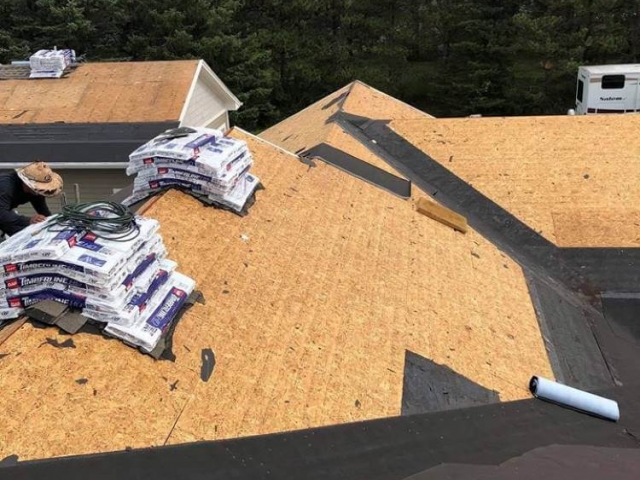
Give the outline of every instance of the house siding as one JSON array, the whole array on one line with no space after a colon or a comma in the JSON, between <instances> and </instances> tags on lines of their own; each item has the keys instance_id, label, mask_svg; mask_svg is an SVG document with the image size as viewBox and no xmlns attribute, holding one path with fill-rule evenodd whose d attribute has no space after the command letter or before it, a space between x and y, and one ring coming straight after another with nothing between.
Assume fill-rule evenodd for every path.
<instances>
[{"instance_id":1,"label":"house siding","mask_svg":"<svg viewBox=\"0 0 640 480\"><path fill-rule=\"evenodd\" d=\"M195 86L184 117L182 121L182 125L195 127L204 126L215 116L220 115L226 112L226 107L223 99L218 96L210 87L206 85L201 74Z\"/></svg>"},{"instance_id":2,"label":"house siding","mask_svg":"<svg viewBox=\"0 0 640 480\"><path fill-rule=\"evenodd\" d=\"M208 128L219 129L225 132L229 129L229 120L228 111L223 112L212 121L205 126Z\"/></svg>"},{"instance_id":3,"label":"house siding","mask_svg":"<svg viewBox=\"0 0 640 480\"><path fill-rule=\"evenodd\" d=\"M114 189L120 189L125 187L133 182L133 177L128 177L123 169L66 169L57 171L63 178L65 186L64 191L66 195L67 203L76 203L74 185L79 184L80 202L87 202L107 199L114 193ZM61 197L55 197L48 200L48 205L53 213L60 212L62 204ZM22 206L17 210L22 214L29 215L34 213L30 204Z\"/></svg>"}]
</instances>

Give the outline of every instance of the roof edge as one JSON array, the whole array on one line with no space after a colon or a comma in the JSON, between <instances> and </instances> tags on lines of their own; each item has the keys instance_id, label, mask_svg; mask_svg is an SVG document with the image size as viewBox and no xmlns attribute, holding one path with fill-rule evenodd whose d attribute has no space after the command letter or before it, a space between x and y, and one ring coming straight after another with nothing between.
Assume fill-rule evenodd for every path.
<instances>
[{"instance_id":1,"label":"roof edge","mask_svg":"<svg viewBox=\"0 0 640 480\"><path fill-rule=\"evenodd\" d=\"M224 101L226 110L238 110L243 104L231 91L204 60L200 59L195 70L191 85L182 108L178 121L182 125L188 111L199 78L203 71L212 79L214 83L220 90L230 100L233 105L229 109L228 101Z\"/></svg>"},{"instance_id":2,"label":"roof edge","mask_svg":"<svg viewBox=\"0 0 640 480\"><path fill-rule=\"evenodd\" d=\"M235 130L237 130L243 134L272 147L285 154L293 157L298 160L300 159L296 154L287 150L282 147L275 144L259 136L257 136L237 126L235 126L228 132L231 133Z\"/></svg>"},{"instance_id":3,"label":"roof edge","mask_svg":"<svg viewBox=\"0 0 640 480\"><path fill-rule=\"evenodd\" d=\"M181 126L185 117L195 89L199 76L202 66L203 61L199 60L195 71L192 80L180 114L178 120Z\"/></svg>"},{"instance_id":4,"label":"roof edge","mask_svg":"<svg viewBox=\"0 0 640 480\"><path fill-rule=\"evenodd\" d=\"M213 476L219 478L255 479L270 475L286 479L324 478L327 471L338 472L341 479L368 478L376 480L406 477L444 463L456 463L498 465L537 448L553 444L588 445L602 447L639 448L633 433L640 423L632 412L638 411L640 387L633 385L595 392L619 402L622 412L630 412L618 423L608 422L533 398L522 400L432 413L393 417L256 436L153 447L107 453L100 453L18 462L4 466L9 476L39 479L84 478L94 476L133 479L136 473L143 470L158 480L178 477L186 472L193 477ZM246 464L238 470L238 458L246 458Z\"/></svg>"},{"instance_id":5,"label":"roof edge","mask_svg":"<svg viewBox=\"0 0 640 480\"><path fill-rule=\"evenodd\" d=\"M285 118L279 122L262 131L260 135L283 123L291 120L296 118L321 103L325 101L330 97L334 95L338 92L344 89L349 93L351 92L357 80L355 80L342 87L326 95L315 102L309 105L303 109L297 112L292 115ZM342 110L344 99L341 102L338 110Z\"/></svg>"}]
</instances>

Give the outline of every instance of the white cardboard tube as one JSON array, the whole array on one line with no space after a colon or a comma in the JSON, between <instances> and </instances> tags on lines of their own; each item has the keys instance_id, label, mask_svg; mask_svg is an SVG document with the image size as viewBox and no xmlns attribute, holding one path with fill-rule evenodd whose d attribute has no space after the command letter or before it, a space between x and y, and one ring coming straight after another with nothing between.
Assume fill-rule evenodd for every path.
<instances>
[{"instance_id":1,"label":"white cardboard tube","mask_svg":"<svg viewBox=\"0 0 640 480\"><path fill-rule=\"evenodd\" d=\"M545 400L583 412L614 421L618 421L620 417L619 408L616 401L585 392L541 377L533 376L530 381L529 387L532 394L536 397Z\"/></svg>"}]
</instances>

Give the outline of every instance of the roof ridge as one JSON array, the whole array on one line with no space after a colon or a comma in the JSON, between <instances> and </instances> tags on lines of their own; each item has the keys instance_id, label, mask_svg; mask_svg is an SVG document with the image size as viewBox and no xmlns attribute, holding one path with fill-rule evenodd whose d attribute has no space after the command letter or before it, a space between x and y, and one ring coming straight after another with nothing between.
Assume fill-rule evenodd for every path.
<instances>
[{"instance_id":1,"label":"roof ridge","mask_svg":"<svg viewBox=\"0 0 640 480\"><path fill-rule=\"evenodd\" d=\"M343 112L344 112L344 106L347 101L350 97L351 93L352 93L355 86L355 85L360 81L356 79L342 88L348 87L346 91L346 95L343 96L338 103L338 111Z\"/></svg>"},{"instance_id":2,"label":"roof ridge","mask_svg":"<svg viewBox=\"0 0 640 480\"><path fill-rule=\"evenodd\" d=\"M355 82L356 81L352 81L344 86L328 94L294 114L283 119L277 123L262 131L260 135L264 134L264 133L286 121L288 121L298 117L303 114L322 103L339 92L345 89L345 93L349 94L351 91ZM338 110L341 110L345 100L341 98ZM348 98L348 95L345 97Z\"/></svg>"},{"instance_id":3,"label":"roof ridge","mask_svg":"<svg viewBox=\"0 0 640 480\"><path fill-rule=\"evenodd\" d=\"M427 117L436 119L437 118L395 97L373 87L360 80L356 79L352 84L350 91L353 90L353 86L357 84L364 87L369 89L391 100L403 105L410 109Z\"/></svg>"}]
</instances>

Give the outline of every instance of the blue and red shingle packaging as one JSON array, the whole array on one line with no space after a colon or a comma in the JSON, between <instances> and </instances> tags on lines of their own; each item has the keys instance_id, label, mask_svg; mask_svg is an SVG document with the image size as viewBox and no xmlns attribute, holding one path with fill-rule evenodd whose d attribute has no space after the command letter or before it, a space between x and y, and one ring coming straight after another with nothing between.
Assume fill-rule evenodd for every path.
<instances>
[{"instance_id":1,"label":"blue and red shingle packaging","mask_svg":"<svg viewBox=\"0 0 640 480\"><path fill-rule=\"evenodd\" d=\"M149 353L154 350L195 288L195 281L176 271L176 263L166 258L167 253L159 232L159 223L155 220L138 216L134 219L135 227L128 236L110 240L82 230L61 228L54 216L43 224L32 225L0 244L0 323L21 316L27 308L44 300L51 300L79 310L90 321L99 325L104 333Z\"/></svg>"},{"instance_id":2,"label":"blue and red shingle packaging","mask_svg":"<svg viewBox=\"0 0 640 480\"><path fill-rule=\"evenodd\" d=\"M32 225L0 244L0 323L23 315L25 310L47 301L54 301L81 313L86 320L99 326L102 332L154 356L162 348L184 307L193 303L190 298L196 287L194 280L176 271L177 264L168 259L156 220L134 215L124 207L116 204L119 215L106 208L96 207L86 211L72 208L60 215L55 215L42 224ZM126 174L135 176L133 193L122 204L130 205L169 188L177 188L191 194L208 205L215 205L245 215L261 182L249 172L254 162L246 142L226 136L221 131L204 128L181 127L164 132L132 152ZM116 237L96 234L96 222L105 226L118 226L124 215L127 219L127 233ZM66 61L60 54L44 55L40 58L42 68L61 65Z\"/></svg>"},{"instance_id":3,"label":"blue and red shingle packaging","mask_svg":"<svg viewBox=\"0 0 640 480\"><path fill-rule=\"evenodd\" d=\"M31 71L30 78L60 78L68 67L76 63L76 54L74 50L68 49L59 50L55 49L53 50L39 50L30 57L29 62Z\"/></svg>"},{"instance_id":4,"label":"blue and red shingle packaging","mask_svg":"<svg viewBox=\"0 0 640 480\"><path fill-rule=\"evenodd\" d=\"M259 179L249 172L253 164L253 159L245 141L226 136L220 131L212 129L186 127L165 132L135 150L129 157L128 175L135 175L133 194L123 202L127 206L168 188L177 188L237 213L241 213L259 185Z\"/></svg>"}]
</instances>

